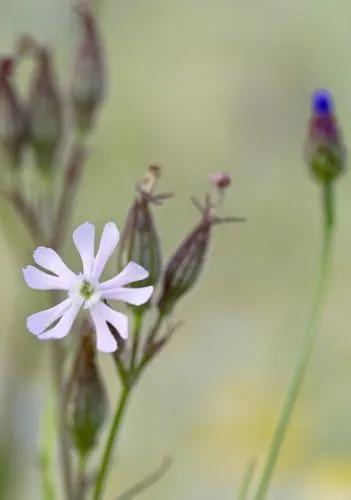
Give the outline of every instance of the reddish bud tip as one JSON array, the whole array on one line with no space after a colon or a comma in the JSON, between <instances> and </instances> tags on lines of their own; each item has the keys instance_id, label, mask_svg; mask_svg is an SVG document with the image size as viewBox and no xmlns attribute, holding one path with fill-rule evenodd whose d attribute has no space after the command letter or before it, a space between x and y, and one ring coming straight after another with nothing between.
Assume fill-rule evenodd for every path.
<instances>
[{"instance_id":1,"label":"reddish bud tip","mask_svg":"<svg viewBox=\"0 0 351 500\"><path fill-rule=\"evenodd\" d=\"M223 172L216 172L218 173L211 174L209 177L210 182L217 188L221 190L231 185L231 177L229 173Z\"/></svg>"},{"instance_id":2,"label":"reddish bud tip","mask_svg":"<svg viewBox=\"0 0 351 500\"><path fill-rule=\"evenodd\" d=\"M2 78L6 78L10 77L13 71L14 65L14 61L12 57L2 57L4 58L0 58L0 79Z\"/></svg>"}]
</instances>

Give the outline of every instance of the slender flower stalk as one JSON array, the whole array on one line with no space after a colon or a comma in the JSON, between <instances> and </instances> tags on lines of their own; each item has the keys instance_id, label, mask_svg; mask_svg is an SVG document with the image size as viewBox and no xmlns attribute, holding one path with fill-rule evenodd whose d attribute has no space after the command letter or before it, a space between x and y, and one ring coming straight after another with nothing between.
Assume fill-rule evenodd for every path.
<instances>
[{"instance_id":1,"label":"slender flower stalk","mask_svg":"<svg viewBox=\"0 0 351 500\"><path fill-rule=\"evenodd\" d=\"M296 402L305 377L306 371L313 349L318 328L326 302L332 259L332 250L335 226L333 187L333 178L343 170L344 151L332 112L332 104L330 94L324 91L317 91L313 97L313 114L310 126L310 138L308 150L310 154L308 159L313 172L322 185L323 205L323 227L324 231L320 269L316 292L315 301L307 327L305 331L295 367L286 395L278 421L272 436L262 473L259 479L254 500L265 500L277 461L286 436Z\"/></svg>"},{"instance_id":2,"label":"slender flower stalk","mask_svg":"<svg viewBox=\"0 0 351 500\"><path fill-rule=\"evenodd\" d=\"M98 500L102 498L105 483L112 457L115 445L121 429L121 425L123 418L132 390L133 384L129 378L129 383L124 384L121 391L114 416L104 449L100 465L98 471L93 497L93 500ZM142 312L140 315L135 317L135 320L133 332L133 339L139 338L142 324ZM130 371L132 371L132 367L130 367Z\"/></svg>"},{"instance_id":3,"label":"slender flower stalk","mask_svg":"<svg viewBox=\"0 0 351 500\"><path fill-rule=\"evenodd\" d=\"M248 498L250 487L255 469L255 460L252 459L248 461L248 462L245 469L244 474L239 487L238 498L237 500L247 500Z\"/></svg>"}]
</instances>

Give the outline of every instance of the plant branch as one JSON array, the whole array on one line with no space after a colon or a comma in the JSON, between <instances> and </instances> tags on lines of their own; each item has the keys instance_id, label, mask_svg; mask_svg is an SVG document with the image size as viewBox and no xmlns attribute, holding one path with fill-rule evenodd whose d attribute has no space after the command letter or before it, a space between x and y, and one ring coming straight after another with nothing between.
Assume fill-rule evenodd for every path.
<instances>
[{"instance_id":1,"label":"plant branch","mask_svg":"<svg viewBox=\"0 0 351 500\"><path fill-rule=\"evenodd\" d=\"M68 222L72 212L73 204L82 173L85 157L85 148L78 140L72 147L70 158L65 174L62 189L55 220L53 225L54 231L52 238L52 246L56 249L62 245L66 232Z\"/></svg>"},{"instance_id":2,"label":"plant branch","mask_svg":"<svg viewBox=\"0 0 351 500\"><path fill-rule=\"evenodd\" d=\"M147 489L152 486L162 478L168 471L171 465L172 461L170 457L167 457L157 469L148 475L143 479L137 483L117 498L116 500L130 500L146 490Z\"/></svg>"}]
</instances>

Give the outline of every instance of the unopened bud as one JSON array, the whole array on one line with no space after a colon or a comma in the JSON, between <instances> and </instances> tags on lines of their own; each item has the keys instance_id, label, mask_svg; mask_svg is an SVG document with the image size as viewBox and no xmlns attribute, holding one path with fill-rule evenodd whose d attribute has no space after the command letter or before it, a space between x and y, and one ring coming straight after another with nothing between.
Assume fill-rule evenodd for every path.
<instances>
[{"instance_id":1,"label":"unopened bud","mask_svg":"<svg viewBox=\"0 0 351 500\"><path fill-rule=\"evenodd\" d=\"M211 182L217 189L222 190L230 186L231 182L231 178L229 174L225 172L216 172L218 173L210 174L209 178Z\"/></svg>"},{"instance_id":2,"label":"unopened bud","mask_svg":"<svg viewBox=\"0 0 351 500\"><path fill-rule=\"evenodd\" d=\"M150 205L153 201L157 202L160 198L152 194L156 180L154 176L156 171L156 167L150 167L146 175L143 179L139 187L137 195L129 211L126 224L121 239L119 259L119 266L121 269L130 261L134 261L146 269L150 273L142 283L138 282L138 286L146 286L151 285L155 286L160 276L161 270L161 251L159 238ZM159 173L157 169L157 178Z\"/></svg>"},{"instance_id":3,"label":"unopened bud","mask_svg":"<svg viewBox=\"0 0 351 500\"><path fill-rule=\"evenodd\" d=\"M105 87L105 76L102 46L95 19L92 13L85 7L80 7L78 10L82 24L82 34L76 50L71 91L72 100L76 121L78 128L84 132L88 131L91 127L97 110L103 99Z\"/></svg>"},{"instance_id":4,"label":"unopened bud","mask_svg":"<svg viewBox=\"0 0 351 500\"><path fill-rule=\"evenodd\" d=\"M24 111L18 95L11 79L14 63L11 58L0 59L0 140L3 151L7 159L12 166L17 166L20 164L22 152L25 140L26 130L26 124Z\"/></svg>"},{"instance_id":5,"label":"unopened bud","mask_svg":"<svg viewBox=\"0 0 351 500\"><path fill-rule=\"evenodd\" d=\"M37 165L41 168L43 172L50 172L54 164L55 157L62 137L63 129L62 105L57 88L56 79L52 67L52 60L46 48L38 48L36 56L37 60L35 74L33 78L31 92L28 105L29 139L35 154Z\"/></svg>"},{"instance_id":6,"label":"unopened bud","mask_svg":"<svg viewBox=\"0 0 351 500\"><path fill-rule=\"evenodd\" d=\"M305 149L306 159L315 177L322 182L330 182L342 172L345 166L345 160L346 156L345 149L334 112L333 100L331 94L325 90L316 90L312 97L312 114L309 125L308 136Z\"/></svg>"},{"instance_id":7,"label":"unopened bud","mask_svg":"<svg viewBox=\"0 0 351 500\"><path fill-rule=\"evenodd\" d=\"M95 446L100 431L106 417L107 403L105 391L96 365L94 345L89 334L82 337L81 345L72 375L67 405L68 415L67 413L68 424L74 444L77 450L82 457L86 456Z\"/></svg>"},{"instance_id":8,"label":"unopened bud","mask_svg":"<svg viewBox=\"0 0 351 500\"><path fill-rule=\"evenodd\" d=\"M159 310L163 314L169 314L177 301L194 286L199 277L203 267L209 244L212 224L212 221L209 210L205 210L201 221L180 245L168 262L164 274L162 284L162 290L158 305Z\"/></svg>"}]
</instances>

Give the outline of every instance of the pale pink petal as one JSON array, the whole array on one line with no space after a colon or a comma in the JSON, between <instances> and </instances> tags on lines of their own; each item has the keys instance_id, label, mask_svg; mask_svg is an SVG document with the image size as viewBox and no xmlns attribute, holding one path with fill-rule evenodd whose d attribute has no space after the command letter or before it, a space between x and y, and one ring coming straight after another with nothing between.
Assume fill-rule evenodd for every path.
<instances>
[{"instance_id":1,"label":"pale pink petal","mask_svg":"<svg viewBox=\"0 0 351 500\"><path fill-rule=\"evenodd\" d=\"M61 318L56 325L52 328L38 335L39 340L59 339L64 337L68 334L71 329L74 322L81 306L81 303L72 303L68 310L63 314Z\"/></svg>"},{"instance_id":2,"label":"pale pink petal","mask_svg":"<svg viewBox=\"0 0 351 500\"><path fill-rule=\"evenodd\" d=\"M95 306L96 308L104 319L114 326L117 330L120 336L124 339L128 339L128 317L124 314L116 311L111 308L101 301L100 303Z\"/></svg>"},{"instance_id":3,"label":"pale pink petal","mask_svg":"<svg viewBox=\"0 0 351 500\"><path fill-rule=\"evenodd\" d=\"M86 222L74 230L73 235L73 239L76 247L81 257L83 265L83 271L85 275L90 275L94 261L94 251L95 229L94 225L88 222Z\"/></svg>"},{"instance_id":4,"label":"pale pink petal","mask_svg":"<svg viewBox=\"0 0 351 500\"><path fill-rule=\"evenodd\" d=\"M31 288L39 290L68 290L70 283L66 281L63 277L57 277L46 273L30 265L22 270L25 282Z\"/></svg>"},{"instance_id":5,"label":"pale pink petal","mask_svg":"<svg viewBox=\"0 0 351 500\"><path fill-rule=\"evenodd\" d=\"M102 234L98 251L95 258L92 273L92 279L97 280L99 279L102 273L107 262L117 245L119 238L119 232L115 223L109 222L105 224Z\"/></svg>"},{"instance_id":6,"label":"pale pink petal","mask_svg":"<svg viewBox=\"0 0 351 500\"><path fill-rule=\"evenodd\" d=\"M133 305L141 305L147 302L150 298L153 292L153 286L147 286L149 287L131 288L126 288L124 287L109 289L102 291L102 298L106 299L123 301Z\"/></svg>"},{"instance_id":7,"label":"pale pink petal","mask_svg":"<svg viewBox=\"0 0 351 500\"><path fill-rule=\"evenodd\" d=\"M102 352L108 353L113 352L117 350L117 342L110 330L104 318L99 311L98 307L93 307L90 309L90 313L95 326L97 343L97 349Z\"/></svg>"},{"instance_id":8,"label":"pale pink petal","mask_svg":"<svg viewBox=\"0 0 351 500\"><path fill-rule=\"evenodd\" d=\"M41 246L36 249L33 254L34 261L40 266L50 271L63 278L67 281L72 281L76 276L65 264L55 250L51 248Z\"/></svg>"},{"instance_id":9,"label":"pale pink petal","mask_svg":"<svg viewBox=\"0 0 351 500\"><path fill-rule=\"evenodd\" d=\"M114 288L121 287L127 284L142 280L148 277L149 273L143 267L136 263L131 261L126 266L118 275L111 279L101 284L100 287L101 290L105 290L109 288Z\"/></svg>"},{"instance_id":10,"label":"pale pink petal","mask_svg":"<svg viewBox=\"0 0 351 500\"><path fill-rule=\"evenodd\" d=\"M27 327L29 331L35 335L39 335L47 328L62 316L69 308L71 304L71 299L69 298L55 306L45 310L35 313L31 315L27 318Z\"/></svg>"}]
</instances>

